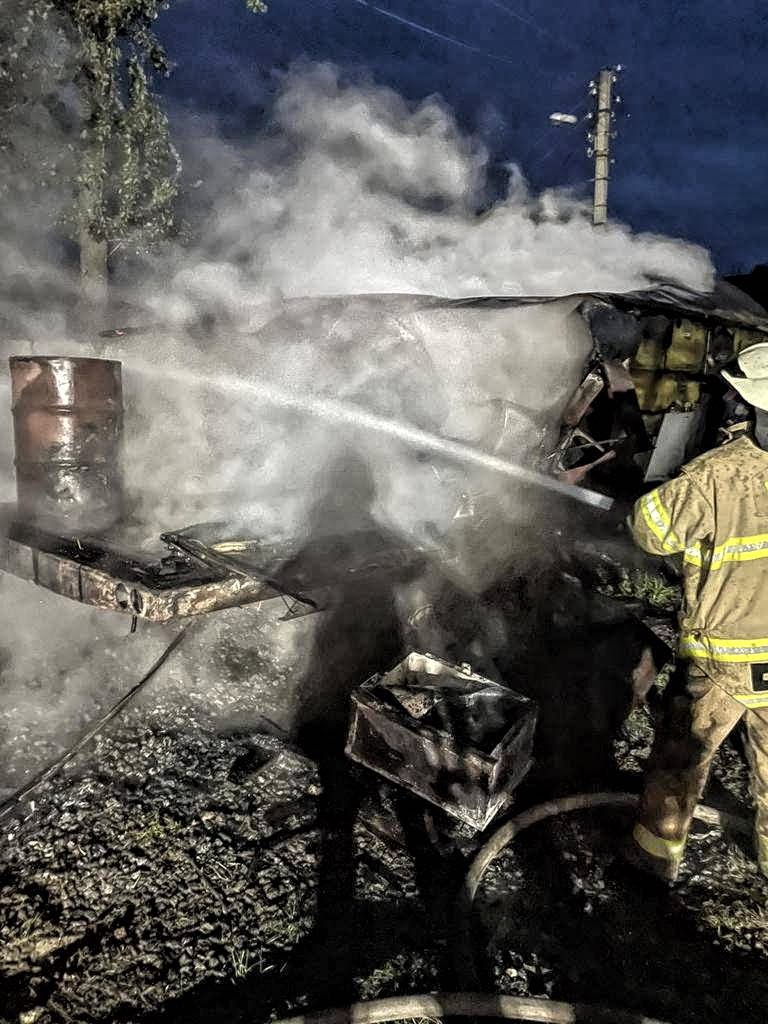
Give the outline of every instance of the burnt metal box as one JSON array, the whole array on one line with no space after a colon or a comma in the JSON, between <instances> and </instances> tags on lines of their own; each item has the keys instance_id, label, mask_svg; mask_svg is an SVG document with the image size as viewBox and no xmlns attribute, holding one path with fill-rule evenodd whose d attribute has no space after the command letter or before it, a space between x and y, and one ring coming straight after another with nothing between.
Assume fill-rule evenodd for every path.
<instances>
[{"instance_id":1,"label":"burnt metal box","mask_svg":"<svg viewBox=\"0 0 768 1024\"><path fill-rule=\"evenodd\" d=\"M530 699L471 671L468 665L455 666L427 654L412 652L391 671L371 677L352 694L352 715L346 750L347 756L434 804L478 830L485 829L495 816L511 802L513 792L530 768L537 707Z\"/></svg>"}]
</instances>

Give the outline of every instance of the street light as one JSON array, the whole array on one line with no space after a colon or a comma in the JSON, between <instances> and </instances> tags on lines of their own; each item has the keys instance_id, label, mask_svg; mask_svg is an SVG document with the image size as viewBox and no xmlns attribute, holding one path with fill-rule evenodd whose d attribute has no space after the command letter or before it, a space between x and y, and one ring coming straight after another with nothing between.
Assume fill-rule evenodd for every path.
<instances>
[{"instance_id":1,"label":"street light","mask_svg":"<svg viewBox=\"0 0 768 1024\"><path fill-rule=\"evenodd\" d=\"M578 124L578 118L576 115L565 113L556 112L549 115L550 122L554 124L573 125Z\"/></svg>"}]
</instances>

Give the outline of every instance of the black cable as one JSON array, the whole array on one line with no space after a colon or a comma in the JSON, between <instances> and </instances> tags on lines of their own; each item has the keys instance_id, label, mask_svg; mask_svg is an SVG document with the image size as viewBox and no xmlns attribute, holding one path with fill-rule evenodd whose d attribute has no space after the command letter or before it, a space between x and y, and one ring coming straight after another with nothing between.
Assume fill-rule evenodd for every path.
<instances>
[{"instance_id":1,"label":"black cable","mask_svg":"<svg viewBox=\"0 0 768 1024\"><path fill-rule=\"evenodd\" d=\"M27 796L52 777L81 751L129 702L139 691L157 672L181 643L191 627L187 625L175 636L151 667L139 681L73 745L55 761L40 771L29 781L0 803L0 820L8 816L13 809Z\"/></svg>"},{"instance_id":2,"label":"black cable","mask_svg":"<svg viewBox=\"0 0 768 1024\"><path fill-rule=\"evenodd\" d=\"M527 160L530 161L526 166L526 170L537 165L537 163L543 158L539 157L532 161L533 154L545 139L552 137L553 131L553 126L550 122L534 140L528 148L528 153ZM572 104L563 104L567 112L579 117L580 122L585 119L589 102L584 99L579 102ZM553 147L547 152L547 156L553 151L555 147Z\"/></svg>"},{"instance_id":3,"label":"black cable","mask_svg":"<svg viewBox=\"0 0 768 1024\"><path fill-rule=\"evenodd\" d=\"M519 58L492 53L480 47L469 44L459 39L428 27L420 23L411 20L379 6L367 0L352 0L356 3L376 13L425 35L448 43L470 52L478 54L492 60L515 65L519 64Z\"/></svg>"}]
</instances>

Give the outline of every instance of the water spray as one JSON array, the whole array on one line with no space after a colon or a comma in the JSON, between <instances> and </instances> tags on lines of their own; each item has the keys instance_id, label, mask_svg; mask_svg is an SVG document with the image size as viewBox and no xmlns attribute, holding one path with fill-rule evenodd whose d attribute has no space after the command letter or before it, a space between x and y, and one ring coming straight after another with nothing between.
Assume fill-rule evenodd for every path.
<instances>
[{"instance_id":1,"label":"water spray","mask_svg":"<svg viewBox=\"0 0 768 1024\"><path fill-rule=\"evenodd\" d=\"M606 511L613 507L613 500L605 495L566 483L526 467L480 450L470 445L445 438L407 423L403 423L370 412L354 404L304 393L296 393L265 381L245 380L234 375L219 373L204 382L208 385L246 395L270 405L397 439L412 448L441 455L455 462L467 464L514 479L520 483L538 487L563 497L576 500L593 508ZM199 378L194 372L166 368L165 375L191 387L202 386ZM134 367L140 372L150 372L149 368Z\"/></svg>"}]
</instances>

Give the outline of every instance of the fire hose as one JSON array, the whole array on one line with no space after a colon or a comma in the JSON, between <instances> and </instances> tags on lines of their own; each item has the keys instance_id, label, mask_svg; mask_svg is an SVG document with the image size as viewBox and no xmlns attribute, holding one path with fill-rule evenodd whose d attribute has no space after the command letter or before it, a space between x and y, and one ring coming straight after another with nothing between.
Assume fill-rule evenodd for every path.
<instances>
[{"instance_id":1,"label":"fire hose","mask_svg":"<svg viewBox=\"0 0 768 1024\"><path fill-rule=\"evenodd\" d=\"M380 1024L414 1018L477 1017L562 1024L575 1024L579 1021L610 1024L665 1024L658 1019L618 1009L548 1000L469 992L404 996L357 1003L347 1007L309 1013L280 1020L275 1024ZM464 965L461 974L474 976L471 936L472 911L479 886L486 871L521 832L542 821L560 814L598 807L635 807L638 797L631 793L599 792L573 795L539 804L521 813L502 826L484 845L472 861L458 898L458 921L461 928L458 949L457 966ZM749 825L744 819L705 805L698 805L694 813L696 819L711 825L726 826L738 831L748 831Z\"/></svg>"},{"instance_id":2,"label":"fire hose","mask_svg":"<svg viewBox=\"0 0 768 1024\"><path fill-rule=\"evenodd\" d=\"M478 1017L482 1018L566 1024L666 1024L663 1021L634 1013L600 1007L538 999L489 994L460 992L431 995L415 995L381 999L337 1009L309 1013L275 1022L278 1024L378 1024L422 1018L432 1019Z\"/></svg>"},{"instance_id":3,"label":"fire hose","mask_svg":"<svg viewBox=\"0 0 768 1024\"><path fill-rule=\"evenodd\" d=\"M484 845L475 857L466 876L460 900L467 910L471 911L480 882L488 867L521 832L545 819L565 813L597 807L635 807L638 797L630 793L598 792L569 796L542 803L521 813L502 826ZM700 803L694 811L695 819L712 825L727 826L738 831L748 831L750 825L743 819Z\"/></svg>"}]
</instances>

